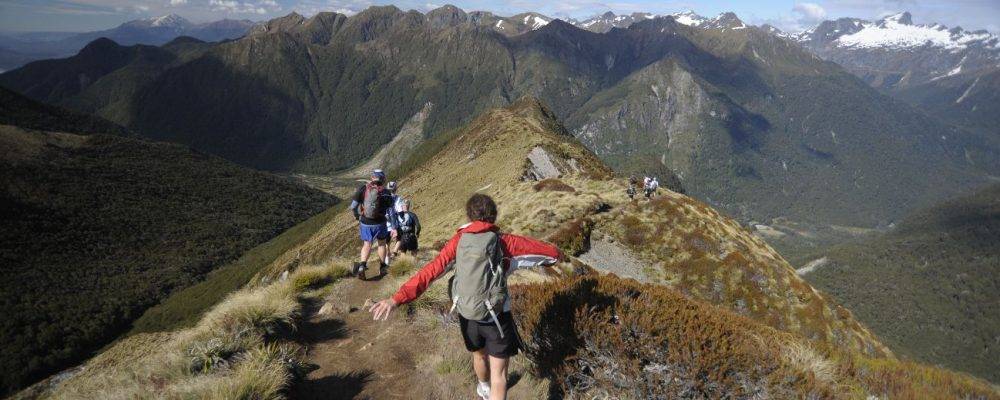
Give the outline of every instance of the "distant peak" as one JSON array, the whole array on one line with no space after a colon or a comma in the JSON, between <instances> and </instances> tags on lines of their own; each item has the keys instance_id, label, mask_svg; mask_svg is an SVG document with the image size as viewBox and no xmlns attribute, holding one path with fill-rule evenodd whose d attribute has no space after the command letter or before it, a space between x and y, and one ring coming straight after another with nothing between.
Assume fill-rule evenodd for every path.
<instances>
[{"instance_id":1,"label":"distant peak","mask_svg":"<svg viewBox=\"0 0 1000 400\"><path fill-rule=\"evenodd\" d=\"M101 37L94 40L85 46L81 51L81 53L86 52L98 51L106 49L121 47L118 43L106 37Z\"/></svg>"},{"instance_id":2,"label":"distant peak","mask_svg":"<svg viewBox=\"0 0 1000 400\"><path fill-rule=\"evenodd\" d=\"M727 23L736 23L742 25L742 22L735 13L731 12L725 12L718 15L714 20L720 22Z\"/></svg>"},{"instance_id":3,"label":"distant peak","mask_svg":"<svg viewBox=\"0 0 1000 400\"><path fill-rule=\"evenodd\" d=\"M155 27L176 27L188 25L191 23L188 20L176 14L170 14L162 16L148 19L150 26Z\"/></svg>"},{"instance_id":4,"label":"distant peak","mask_svg":"<svg viewBox=\"0 0 1000 400\"><path fill-rule=\"evenodd\" d=\"M690 10L679 12L680 13L671 14L670 17L674 19L678 23L685 25L692 26L699 26L708 20L700 15Z\"/></svg>"},{"instance_id":5,"label":"distant peak","mask_svg":"<svg viewBox=\"0 0 1000 400\"><path fill-rule=\"evenodd\" d=\"M617 15L611 11L608 11L606 12L600 16L601 18L610 19L614 18Z\"/></svg>"},{"instance_id":6,"label":"distant peak","mask_svg":"<svg viewBox=\"0 0 1000 400\"><path fill-rule=\"evenodd\" d=\"M164 47L167 47L175 45L186 44L200 44L205 42L199 39L189 36L179 36L164 45Z\"/></svg>"},{"instance_id":7,"label":"distant peak","mask_svg":"<svg viewBox=\"0 0 1000 400\"><path fill-rule=\"evenodd\" d=\"M452 4L446 4L442 6L437 8L431 11L441 10L452 11L463 11L462 9Z\"/></svg>"},{"instance_id":8,"label":"distant peak","mask_svg":"<svg viewBox=\"0 0 1000 400\"><path fill-rule=\"evenodd\" d=\"M904 25L913 25L912 19L912 15L908 11L904 11L899 13L888 16L882 19L882 21L888 21L893 22Z\"/></svg>"}]
</instances>

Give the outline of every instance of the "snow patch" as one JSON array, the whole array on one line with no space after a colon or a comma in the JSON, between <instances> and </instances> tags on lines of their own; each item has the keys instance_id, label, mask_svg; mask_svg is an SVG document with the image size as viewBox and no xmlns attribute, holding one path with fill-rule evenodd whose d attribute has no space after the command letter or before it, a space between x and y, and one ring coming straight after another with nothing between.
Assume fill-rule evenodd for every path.
<instances>
[{"instance_id":1,"label":"snow patch","mask_svg":"<svg viewBox=\"0 0 1000 400\"><path fill-rule=\"evenodd\" d=\"M528 26L531 30L535 30L547 25L550 21L536 15L528 15L524 17L524 24Z\"/></svg>"},{"instance_id":2,"label":"snow patch","mask_svg":"<svg viewBox=\"0 0 1000 400\"><path fill-rule=\"evenodd\" d=\"M690 11L680 13L672 14L673 19L677 22L684 25L696 27L708 21L703 17Z\"/></svg>"},{"instance_id":3,"label":"snow patch","mask_svg":"<svg viewBox=\"0 0 1000 400\"><path fill-rule=\"evenodd\" d=\"M829 257L823 257L818 259L811 261L801 268L795 270L799 276L803 276L814 271L818 268L825 266L829 261Z\"/></svg>"},{"instance_id":4,"label":"snow patch","mask_svg":"<svg viewBox=\"0 0 1000 400\"><path fill-rule=\"evenodd\" d=\"M977 77L974 81L956 101L957 102L954 103L959 104L970 94L972 89L977 85L981 77Z\"/></svg>"}]
</instances>

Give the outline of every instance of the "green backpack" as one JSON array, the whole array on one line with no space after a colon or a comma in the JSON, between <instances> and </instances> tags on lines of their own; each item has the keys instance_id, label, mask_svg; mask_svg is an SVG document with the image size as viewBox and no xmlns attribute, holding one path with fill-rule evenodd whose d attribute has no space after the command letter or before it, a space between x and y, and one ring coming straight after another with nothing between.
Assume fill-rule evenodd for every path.
<instances>
[{"instance_id":1,"label":"green backpack","mask_svg":"<svg viewBox=\"0 0 1000 400\"><path fill-rule=\"evenodd\" d=\"M454 266L454 274L449 283L449 295L453 301L452 311L457 311L464 318L471 321L483 321L490 317L500 326L497 315L503 308L508 297L506 275L503 269L503 253L500 235L494 232L484 232L482 233L463 233L459 239ZM503 337L502 328L499 334Z\"/></svg>"}]
</instances>

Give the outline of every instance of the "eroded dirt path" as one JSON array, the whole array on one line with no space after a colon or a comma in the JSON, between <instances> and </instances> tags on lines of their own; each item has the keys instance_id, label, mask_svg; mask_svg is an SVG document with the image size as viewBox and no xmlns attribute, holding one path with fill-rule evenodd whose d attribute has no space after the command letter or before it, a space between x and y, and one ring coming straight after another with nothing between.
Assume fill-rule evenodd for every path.
<instances>
[{"instance_id":1,"label":"eroded dirt path","mask_svg":"<svg viewBox=\"0 0 1000 400\"><path fill-rule=\"evenodd\" d=\"M290 394L293 399L474 399L474 377L456 324L431 311L410 312L404 307L397 308L388 321L373 321L365 305L366 301L381 299L401 282L388 276L383 279L365 281L349 278L335 284L330 294L311 307L309 320L301 326L298 335L300 342L309 348L307 361L320 367L293 388ZM517 356L511 372L509 399L536 399L546 389L532 378L522 379L526 370L523 356ZM445 284L439 280L435 285Z\"/></svg>"}]
</instances>

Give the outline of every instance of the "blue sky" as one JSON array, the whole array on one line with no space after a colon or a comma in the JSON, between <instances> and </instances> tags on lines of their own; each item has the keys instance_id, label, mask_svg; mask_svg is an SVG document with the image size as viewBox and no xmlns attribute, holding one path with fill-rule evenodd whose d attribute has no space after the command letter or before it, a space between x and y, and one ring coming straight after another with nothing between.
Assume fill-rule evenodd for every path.
<instances>
[{"instance_id":1,"label":"blue sky","mask_svg":"<svg viewBox=\"0 0 1000 400\"><path fill-rule=\"evenodd\" d=\"M994 32L1000 31L1000 0L813 0L809 1L763 0L758 1L682 0L651 1L645 0L596 1L590 0L513 1L457 0L450 2L466 10L489 10L504 16L526 11L536 11L554 17L584 18L609 10L619 13L643 11L661 14L690 10L709 17L724 11L733 11L746 21L754 24L771 23L787 30L799 30L811 27L821 20L849 16L871 19L904 10L912 11L916 23L939 22L949 26L959 25L967 29L987 29ZM446 3L439 0L413 0L391 1L365 0L0 0L0 31L84 31L110 28L127 20L175 13L196 22L228 18L260 20L282 15L294 11L308 15L324 10L353 13L372 5L394 4L402 9L428 10Z\"/></svg>"}]
</instances>

